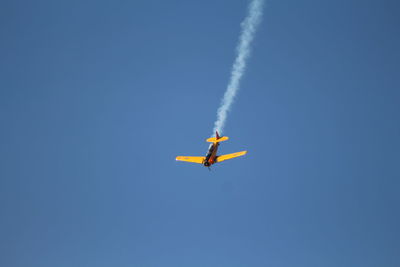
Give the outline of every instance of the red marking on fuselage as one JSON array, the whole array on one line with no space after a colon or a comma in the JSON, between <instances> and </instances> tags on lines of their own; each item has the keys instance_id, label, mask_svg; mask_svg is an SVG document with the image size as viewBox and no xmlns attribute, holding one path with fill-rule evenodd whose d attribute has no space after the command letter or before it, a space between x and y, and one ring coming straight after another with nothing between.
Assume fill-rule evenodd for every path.
<instances>
[{"instance_id":1,"label":"red marking on fuselage","mask_svg":"<svg viewBox=\"0 0 400 267\"><path fill-rule=\"evenodd\" d=\"M206 156L206 162L210 165L214 164L216 160L217 154L219 143L213 143L210 147L208 152Z\"/></svg>"}]
</instances>

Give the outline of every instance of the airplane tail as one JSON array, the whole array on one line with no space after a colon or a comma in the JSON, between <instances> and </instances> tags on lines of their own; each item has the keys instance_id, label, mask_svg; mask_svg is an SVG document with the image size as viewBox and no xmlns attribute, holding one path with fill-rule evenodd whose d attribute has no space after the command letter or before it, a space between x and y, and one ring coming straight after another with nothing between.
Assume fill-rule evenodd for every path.
<instances>
[{"instance_id":1,"label":"airplane tail","mask_svg":"<svg viewBox=\"0 0 400 267\"><path fill-rule=\"evenodd\" d=\"M226 136L220 137L217 131L216 132L216 137L212 137L207 139L206 141L209 142L216 143L228 140L229 138Z\"/></svg>"}]
</instances>

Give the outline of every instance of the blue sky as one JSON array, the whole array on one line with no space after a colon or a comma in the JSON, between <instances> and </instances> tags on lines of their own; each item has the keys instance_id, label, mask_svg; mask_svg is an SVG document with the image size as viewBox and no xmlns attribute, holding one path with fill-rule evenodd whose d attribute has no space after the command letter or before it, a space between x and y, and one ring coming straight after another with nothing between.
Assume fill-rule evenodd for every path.
<instances>
[{"instance_id":1,"label":"blue sky","mask_svg":"<svg viewBox=\"0 0 400 267\"><path fill-rule=\"evenodd\" d=\"M224 133L231 138L220 146L220 153L248 150L248 155L213 167L211 173L203 166L175 161L177 155L204 155L220 101L228 81L242 21L249 1L22 1L3 1L0 10L0 148L0 266L274 266L400 266L399 224L400 97L399 4L395 1L266 1L263 20L253 44L253 52L237 98L229 115Z\"/></svg>"}]
</instances>

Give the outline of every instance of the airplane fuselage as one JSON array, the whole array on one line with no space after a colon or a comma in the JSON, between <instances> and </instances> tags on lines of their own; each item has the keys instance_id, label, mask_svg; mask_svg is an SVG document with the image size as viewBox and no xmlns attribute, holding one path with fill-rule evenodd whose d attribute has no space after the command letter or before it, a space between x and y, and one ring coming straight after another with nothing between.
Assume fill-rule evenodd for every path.
<instances>
[{"instance_id":1,"label":"airplane fuselage","mask_svg":"<svg viewBox=\"0 0 400 267\"><path fill-rule=\"evenodd\" d=\"M204 161L203 165L207 167L208 167L215 163L217 155L218 147L219 147L219 143L215 143L211 144L204 160Z\"/></svg>"}]
</instances>

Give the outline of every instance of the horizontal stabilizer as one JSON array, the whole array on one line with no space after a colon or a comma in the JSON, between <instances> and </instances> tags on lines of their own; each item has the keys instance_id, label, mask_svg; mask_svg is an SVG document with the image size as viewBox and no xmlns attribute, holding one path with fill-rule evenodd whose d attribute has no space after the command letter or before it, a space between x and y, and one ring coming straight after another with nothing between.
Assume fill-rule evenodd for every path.
<instances>
[{"instance_id":1,"label":"horizontal stabilizer","mask_svg":"<svg viewBox=\"0 0 400 267\"><path fill-rule=\"evenodd\" d=\"M209 142L216 143L228 140L229 138L226 136L225 136L218 138L218 139L214 137L209 138L205 141Z\"/></svg>"}]
</instances>

